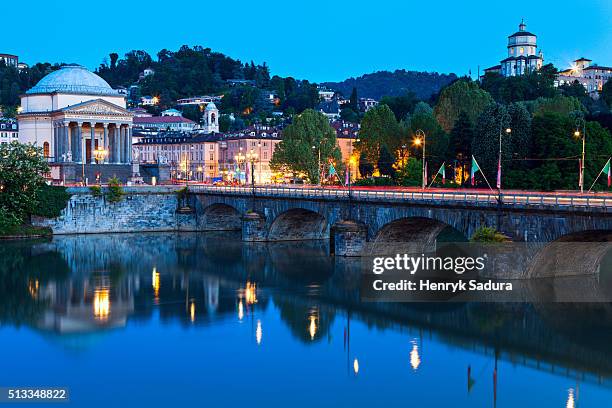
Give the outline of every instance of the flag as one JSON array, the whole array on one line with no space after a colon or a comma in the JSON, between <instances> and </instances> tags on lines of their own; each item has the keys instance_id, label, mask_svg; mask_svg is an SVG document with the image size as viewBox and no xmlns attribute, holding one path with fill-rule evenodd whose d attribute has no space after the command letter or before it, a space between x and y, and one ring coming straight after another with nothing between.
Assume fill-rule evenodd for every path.
<instances>
[{"instance_id":1,"label":"flag","mask_svg":"<svg viewBox=\"0 0 612 408\"><path fill-rule=\"evenodd\" d=\"M579 159L579 187L583 187L583 178L582 165L582 161L583 160Z\"/></svg>"},{"instance_id":2,"label":"flag","mask_svg":"<svg viewBox=\"0 0 612 408\"><path fill-rule=\"evenodd\" d=\"M445 184L445 163L443 163L438 171L436 175L438 175L438 174L442 176L442 183Z\"/></svg>"},{"instance_id":3,"label":"flag","mask_svg":"<svg viewBox=\"0 0 612 408\"><path fill-rule=\"evenodd\" d=\"M612 180L611 179L611 159L609 159L606 163L603 169L602 168L602 173L605 173L607 176L607 186L610 187L611 185Z\"/></svg>"},{"instance_id":4,"label":"flag","mask_svg":"<svg viewBox=\"0 0 612 408\"><path fill-rule=\"evenodd\" d=\"M349 172L347 169L345 172L345 185L348 185L349 183Z\"/></svg>"},{"instance_id":5,"label":"flag","mask_svg":"<svg viewBox=\"0 0 612 408\"><path fill-rule=\"evenodd\" d=\"M475 184L475 176L476 172L481 171L481 170L474 156L472 156L471 173L471 185L474 186Z\"/></svg>"},{"instance_id":6,"label":"flag","mask_svg":"<svg viewBox=\"0 0 612 408\"><path fill-rule=\"evenodd\" d=\"M334 165L333 167L333 163L330 163L329 174L330 179L332 176L337 174Z\"/></svg>"},{"instance_id":7,"label":"flag","mask_svg":"<svg viewBox=\"0 0 612 408\"><path fill-rule=\"evenodd\" d=\"M501 187L501 156L498 160L497 178L497 188L500 189Z\"/></svg>"}]
</instances>

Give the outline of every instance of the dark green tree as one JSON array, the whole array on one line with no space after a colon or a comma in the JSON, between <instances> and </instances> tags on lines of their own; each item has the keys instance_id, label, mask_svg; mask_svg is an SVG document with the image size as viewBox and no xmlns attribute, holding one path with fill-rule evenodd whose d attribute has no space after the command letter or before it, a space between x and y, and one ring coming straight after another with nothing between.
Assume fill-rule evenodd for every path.
<instances>
[{"instance_id":1,"label":"dark green tree","mask_svg":"<svg viewBox=\"0 0 612 408\"><path fill-rule=\"evenodd\" d=\"M355 147L361 152L365 153L367 158L370 163L378 163L381 153L382 146L385 146L389 152L395 152L400 142L400 128L394 114L387 105L382 104L366 112L362 120L361 125L359 142L355 142Z\"/></svg>"},{"instance_id":2,"label":"dark green tree","mask_svg":"<svg viewBox=\"0 0 612 408\"><path fill-rule=\"evenodd\" d=\"M466 172L466 166L469 165L471 158L471 149L474 136L474 127L469 117L465 112L461 112L457 119L449 137L449 152L448 159L454 161L448 164L452 164L456 159L460 175L458 182L462 186L467 180L463 179Z\"/></svg>"},{"instance_id":3,"label":"dark green tree","mask_svg":"<svg viewBox=\"0 0 612 408\"><path fill-rule=\"evenodd\" d=\"M489 93L479 87L478 83L467 79L463 79L455 82L442 90L437 104L434 109L434 115L440 125L446 132L450 132L461 112L465 112L473 123L480 115L494 100Z\"/></svg>"},{"instance_id":4,"label":"dark green tree","mask_svg":"<svg viewBox=\"0 0 612 408\"><path fill-rule=\"evenodd\" d=\"M318 168L320 151L322 169L326 174L329 170L329 161L336 162L336 170L340 171L341 153L336 144L336 133L329 123L328 119L322 113L308 109L295 117L293 123L285 128L282 141L276 146L270 165L274 171L289 171L295 173L305 173L311 183L319 183L319 174Z\"/></svg>"}]
</instances>

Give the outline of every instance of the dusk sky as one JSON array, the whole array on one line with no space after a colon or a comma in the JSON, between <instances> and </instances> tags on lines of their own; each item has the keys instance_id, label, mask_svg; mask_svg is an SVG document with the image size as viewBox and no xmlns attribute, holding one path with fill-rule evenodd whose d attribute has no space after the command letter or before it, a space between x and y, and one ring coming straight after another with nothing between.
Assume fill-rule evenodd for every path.
<instances>
[{"instance_id":1,"label":"dusk sky","mask_svg":"<svg viewBox=\"0 0 612 408\"><path fill-rule=\"evenodd\" d=\"M507 36L515 32L523 16L528 30L538 35L538 45L544 52L545 61L562 68L578 57L586 57L601 65L612 66L612 0L587 0L580 2L562 0L522 2L513 7L511 2L502 3L489 0L459 1L454 0L424 1L377 0L373 2L355 1L311 0L306 2L268 1L219 1L183 0L176 2L153 0L143 1L113 0L91 3L74 0L52 1L32 0L28 2L7 2L3 3L3 39L0 43L0 53L16 53L22 62L75 62L94 70L110 52L124 53L133 49L144 49L153 56L162 48L175 50L182 45L201 45L243 61L267 62L273 74L307 79L318 82L339 80L379 70L401 69L462 74L495 65L505 56Z\"/></svg>"}]
</instances>

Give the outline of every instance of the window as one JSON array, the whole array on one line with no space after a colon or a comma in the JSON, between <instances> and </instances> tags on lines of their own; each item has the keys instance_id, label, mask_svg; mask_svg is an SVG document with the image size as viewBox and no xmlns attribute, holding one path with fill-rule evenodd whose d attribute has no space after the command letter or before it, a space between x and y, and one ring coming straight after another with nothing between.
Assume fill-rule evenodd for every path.
<instances>
[{"instance_id":1,"label":"window","mask_svg":"<svg viewBox=\"0 0 612 408\"><path fill-rule=\"evenodd\" d=\"M267 159L268 157L267 158L268 154L267 156L267 151L264 151L263 154L263 159Z\"/></svg>"},{"instance_id":2,"label":"window","mask_svg":"<svg viewBox=\"0 0 612 408\"><path fill-rule=\"evenodd\" d=\"M520 49L520 54L523 54L524 53L524 49L522 46Z\"/></svg>"},{"instance_id":3,"label":"window","mask_svg":"<svg viewBox=\"0 0 612 408\"><path fill-rule=\"evenodd\" d=\"M212 151L210 154L210 160L213 161L214 161L214 154Z\"/></svg>"},{"instance_id":4,"label":"window","mask_svg":"<svg viewBox=\"0 0 612 408\"><path fill-rule=\"evenodd\" d=\"M48 142L44 142L43 147L44 157L48 158L49 157L49 153L50 149L49 144Z\"/></svg>"}]
</instances>

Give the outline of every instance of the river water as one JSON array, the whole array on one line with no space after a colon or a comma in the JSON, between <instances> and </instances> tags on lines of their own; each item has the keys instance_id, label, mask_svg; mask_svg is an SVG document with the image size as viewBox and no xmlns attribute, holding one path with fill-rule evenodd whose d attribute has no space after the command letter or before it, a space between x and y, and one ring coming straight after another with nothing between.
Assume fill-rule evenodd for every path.
<instances>
[{"instance_id":1,"label":"river water","mask_svg":"<svg viewBox=\"0 0 612 408\"><path fill-rule=\"evenodd\" d=\"M0 387L49 386L70 388L70 406L97 407L145 406L150 407L188 406L389 407L612 407L612 314L609 305L513 304L436 304L360 302L360 276L354 260L329 257L328 241L257 244L242 243L235 233L158 233L73 236L56 236L52 240L0 242Z\"/></svg>"}]
</instances>

